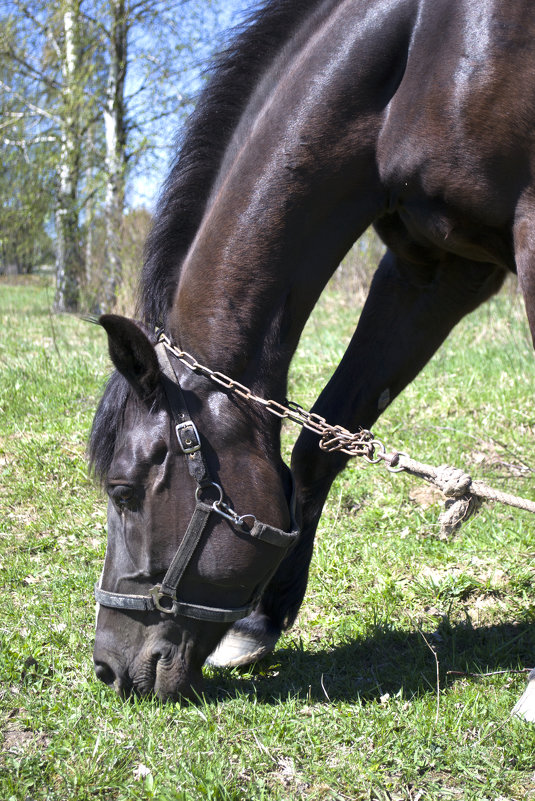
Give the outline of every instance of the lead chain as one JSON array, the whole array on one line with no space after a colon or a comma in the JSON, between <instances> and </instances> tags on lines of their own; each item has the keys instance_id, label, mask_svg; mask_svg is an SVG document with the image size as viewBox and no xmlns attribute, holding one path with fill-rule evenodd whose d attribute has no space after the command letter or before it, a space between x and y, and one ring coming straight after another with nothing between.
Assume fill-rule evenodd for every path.
<instances>
[{"instance_id":1,"label":"lead chain","mask_svg":"<svg viewBox=\"0 0 535 801\"><path fill-rule=\"evenodd\" d=\"M271 399L266 399L254 394L248 387L218 371L214 371L197 361L192 355L173 346L166 334L160 330L157 340L163 342L166 348L185 366L192 371L203 375L221 387L245 399L262 405L267 411L281 419L288 419L317 434L320 438L319 447L325 452L339 452L353 457L360 456L370 463L375 464L382 460L388 460L384 444L375 438L371 431L364 429L354 433L341 426L332 426L320 415L305 410L297 403L290 401L286 405Z\"/></svg>"}]
</instances>

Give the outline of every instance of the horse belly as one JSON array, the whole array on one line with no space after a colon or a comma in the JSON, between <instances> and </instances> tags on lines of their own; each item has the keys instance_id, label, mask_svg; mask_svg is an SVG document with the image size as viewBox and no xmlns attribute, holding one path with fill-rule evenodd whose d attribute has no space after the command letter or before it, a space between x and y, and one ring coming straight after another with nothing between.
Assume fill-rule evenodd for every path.
<instances>
[{"instance_id":1,"label":"horse belly","mask_svg":"<svg viewBox=\"0 0 535 801\"><path fill-rule=\"evenodd\" d=\"M491 227L474 218L468 219L455 208L425 197L414 196L409 198L400 200L398 208L381 217L375 224L378 233L386 245L402 260L425 266L429 266L441 260L441 254L448 253L474 261L496 264L514 272L516 271L510 228L506 226L498 228Z\"/></svg>"}]
</instances>

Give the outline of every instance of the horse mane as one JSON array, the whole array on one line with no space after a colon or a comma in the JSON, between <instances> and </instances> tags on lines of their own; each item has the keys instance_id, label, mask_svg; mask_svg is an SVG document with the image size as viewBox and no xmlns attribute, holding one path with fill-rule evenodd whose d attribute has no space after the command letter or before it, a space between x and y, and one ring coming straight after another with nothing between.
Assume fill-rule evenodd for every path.
<instances>
[{"instance_id":1,"label":"horse mane","mask_svg":"<svg viewBox=\"0 0 535 801\"><path fill-rule=\"evenodd\" d=\"M201 222L211 188L217 177L220 165L232 135L262 74L296 29L324 0L268 0L239 27L231 44L214 61L208 71L209 79L184 130L181 146L160 194L152 227L145 248L145 257L140 283L137 315L152 331L157 326L165 325L168 310L172 302L182 262ZM90 469L103 483L110 466L130 389L126 379L114 372L109 380L95 415L88 445Z\"/></svg>"},{"instance_id":2,"label":"horse mane","mask_svg":"<svg viewBox=\"0 0 535 801\"><path fill-rule=\"evenodd\" d=\"M200 96L183 134L182 146L165 182L157 206L152 229L146 244L144 265L141 278L138 314L148 326L165 325L168 310L172 302L182 262L199 226L223 157L231 137L262 74L298 26L324 0L268 0L266 4L252 14L239 29L231 45L217 57L208 72L210 80Z\"/></svg>"},{"instance_id":3,"label":"horse mane","mask_svg":"<svg viewBox=\"0 0 535 801\"><path fill-rule=\"evenodd\" d=\"M88 443L88 455L90 472L101 484L105 482L112 460L118 435L122 427L125 408L130 396L136 397L126 379L122 374L115 370L110 376L96 411L93 421ZM139 327L144 329L146 335L155 345L156 341L155 332L138 323ZM157 402L156 396L153 403Z\"/></svg>"}]
</instances>

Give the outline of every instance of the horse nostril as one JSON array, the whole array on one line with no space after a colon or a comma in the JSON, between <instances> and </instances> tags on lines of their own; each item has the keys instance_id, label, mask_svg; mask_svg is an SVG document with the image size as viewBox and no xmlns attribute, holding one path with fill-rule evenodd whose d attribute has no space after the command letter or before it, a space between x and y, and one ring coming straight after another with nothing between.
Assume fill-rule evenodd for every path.
<instances>
[{"instance_id":1,"label":"horse nostril","mask_svg":"<svg viewBox=\"0 0 535 801\"><path fill-rule=\"evenodd\" d=\"M98 679L102 681L107 685L113 688L121 697L126 698L129 696L132 690L132 684L127 673L122 673L120 668L114 669L107 661L94 659L94 663L95 673Z\"/></svg>"},{"instance_id":2,"label":"horse nostril","mask_svg":"<svg viewBox=\"0 0 535 801\"><path fill-rule=\"evenodd\" d=\"M102 681L109 686L113 685L116 679L116 675L112 668L105 662L99 661L95 661L95 672L98 679Z\"/></svg>"}]
</instances>

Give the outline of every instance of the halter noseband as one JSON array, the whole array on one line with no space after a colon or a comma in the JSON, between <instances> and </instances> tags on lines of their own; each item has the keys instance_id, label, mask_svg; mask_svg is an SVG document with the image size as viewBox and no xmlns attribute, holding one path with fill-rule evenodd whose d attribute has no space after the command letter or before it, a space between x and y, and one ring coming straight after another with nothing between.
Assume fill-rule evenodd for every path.
<instances>
[{"instance_id":1,"label":"halter noseband","mask_svg":"<svg viewBox=\"0 0 535 801\"><path fill-rule=\"evenodd\" d=\"M169 357L169 351L165 338L159 340L155 347L162 375L162 381L173 419L179 447L184 455L189 473L197 483L195 508L183 538L161 583L151 588L148 595L128 594L109 592L95 585L95 600L103 606L128 611L156 611L175 616L179 615L212 622L233 622L249 615L258 603L272 573L262 583L249 603L241 607L221 608L188 603L177 598L178 588L184 573L194 554L211 515L216 514L228 520L243 533L250 537L287 550L294 545L300 530L295 518L295 492L292 493L291 512L292 530L287 532L260 522L251 514L239 515L223 501L224 494L222 488L211 479L202 453L200 436L188 410L176 371ZM219 497L211 503L204 502L201 497L209 490L214 490ZM247 520L252 520L252 526L247 525Z\"/></svg>"}]
</instances>

